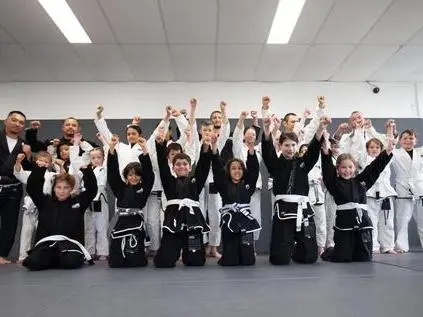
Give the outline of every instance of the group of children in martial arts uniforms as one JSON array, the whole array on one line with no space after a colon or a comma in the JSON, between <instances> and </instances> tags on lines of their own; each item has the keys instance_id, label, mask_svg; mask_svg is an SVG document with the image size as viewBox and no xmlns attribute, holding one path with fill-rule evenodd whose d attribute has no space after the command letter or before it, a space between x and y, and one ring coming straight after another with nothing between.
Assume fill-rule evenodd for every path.
<instances>
[{"instance_id":1,"label":"group of children in martial arts uniforms","mask_svg":"<svg viewBox=\"0 0 423 317\"><path fill-rule=\"evenodd\" d=\"M273 181L273 217L270 250L270 263L277 265L287 264L292 260L302 263L314 263L321 254L323 259L337 262L370 260L373 252L394 253L393 198L403 207L397 215L398 234L396 251L408 252L407 226L412 214L413 203L423 197L422 159L415 148L416 134L408 129L400 135L401 150L394 150L396 133L393 120L388 123L388 136L380 136L357 111L352 114L352 133L344 133L338 143L329 138L326 128L331 121L327 115L326 100L320 96L318 111L308 125L297 126L294 114L288 114L283 121L269 112L269 97L263 97L263 134L260 146L256 141L259 131L256 112L252 112L253 126L245 129L244 122L249 112L242 112L232 138L232 158L224 160L220 154L227 144L230 128L225 112L225 104L221 103L221 111L212 113L215 123L203 122L198 135L195 120L196 99L191 100L190 117L185 117L177 110L167 106L165 116L148 140L144 139L137 118L126 129L127 145L110 132L102 115L104 107L98 106L96 122L103 148L94 148L77 133L70 144L60 145L56 151L40 152L36 155L32 172L24 171L20 163L24 157L18 156L15 167L15 176L27 186L28 197L24 201L24 223L22 231L20 260L32 271L51 267L76 268L98 256L100 260L108 260L110 267L147 266L147 255L153 256L156 267L173 267L182 254L183 264L191 266L203 266L207 253L219 258L220 266L255 264L255 242L261 227L261 188L260 161L264 162ZM169 119L174 116L182 137L175 143L168 141ZM108 182L116 199L116 212L110 224L106 188ZM417 217L420 237L423 238L423 210L418 210ZM390 163L396 172L396 192L390 185ZM150 241L149 254L145 253L147 236ZM34 229L36 231L34 247L30 248ZM282 122L286 129L281 135L279 126ZM221 243L223 253L219 255L217 248ZM57 154L59 160L53 161L52 154Z\"/></svg>"}]
</instances>

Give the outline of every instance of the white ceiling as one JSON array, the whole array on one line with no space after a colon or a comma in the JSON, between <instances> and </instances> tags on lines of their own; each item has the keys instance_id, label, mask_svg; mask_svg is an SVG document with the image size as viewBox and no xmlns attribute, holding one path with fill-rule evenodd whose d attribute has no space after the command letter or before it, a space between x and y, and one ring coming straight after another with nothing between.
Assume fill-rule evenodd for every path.
<instances>
[{"instance_id":1,"label":"white ceiling","mask_svg":"<svg viewBox=\"0 0 423 317\"><path fill-rule=\"evenodd\" d=\"M423 81L423 0L307 0L289 45L267 45L266 41L278 0L67 0L81 22L94 44L69 44L36 0L0 0L0 81L326 81Z\"/></svg>"}]
</instances>

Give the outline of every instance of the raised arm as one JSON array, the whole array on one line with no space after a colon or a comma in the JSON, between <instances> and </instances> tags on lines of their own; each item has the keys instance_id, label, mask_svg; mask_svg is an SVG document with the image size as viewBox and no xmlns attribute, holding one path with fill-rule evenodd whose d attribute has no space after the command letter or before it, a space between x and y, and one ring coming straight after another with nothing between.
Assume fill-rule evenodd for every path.
<instances>
[{"instance_id":1,"label":"raised arm","mask_svg":"<svg viewBox=\"0 0 423 317\"><path fill-rule=\"evenodd\" d=\"M155 161L156 153L156 145L155 147L156 138L160 135L164 135L165 131L169 129L170 120L171 116L172 108L171 106L167 106L165 109L165 114L163 118L159 123L151 135L147 142L147 149L151 156L150 158Z\"/></svg>"},{"instance_id":2,"label":"raised arm","mask_svg":"<svg viewBox=\"0 0 423 317\"><path fill-rule=\"evenodd\" d=\"M152 162L150 158L150 157L147 146L147 142L144 138L140 138L139 143L141 148L143 152L144 153L139 156L139 160L141 164L142 168L142 180L143 184L144 194L147 198L148 197L152 189L154 182L155 176L153 171Z\"/></svg>"},{"instance_id":3,"label":"raised arm","mask_svg":"<svg viewBox=\"0 0 423 317\"><path fill-rule=\"evenodd\" d=\"M174 178L171 172L168 162L166 145L163 137L159 136L156 140L156 144L157 158L159 168L160 176L165 193L172 191L171 187L173 186L174 182Z\"/></svg>"},{"instance_id":4,"label":"raised arm","mask_svg":"<svg viewBox=\"0 0 423 317\"><path fill-rule=\"evenodd\" d=\"M25 158L25 154L20 153L17 156L16 162L14 166L13 173L17 180L24 184L27 184L28 178L31 173L30 171L26 170L24 170L22 166L22 162Z\"/></svg>"},{"instance_id":5,"label":"raised arm","mask_svg":"<svg viewBox=\"0 0 423 317\"><path fill-rule=\"evenodd\" d=\"M261 145L262 149L262 154L263 160L270 174L274 174L276 166L277 166L278 162L278 158L275 149L273 145L273 141L270 132L270 124L271 118L264 118L263 120L264 128L264 132L262 136L262 141Z\"/></svg>"},{"instance_id":6,"label":"raised arm","mask_svg":"<svg viewBox=\"0 0 423 317\"><path fill-rule=\"evenodd\" d=\"M221 127L220 132L218 139L218 148L221 152L230 134L230 124L229 120L227 116L227 106L226 102L222 101L221 100L220 106L222 117L222 123L223 123Z\"/></svg>"},{"instance_id":7,"label":"raised arm","mask_svg":"<svg viewBox=\"0 0 423 317\"><path fill-rule=\"evenodd\" d=\"M224 188L226 188L225 184L227 179L227 176L224 169L224 164L222 159L217 151L215 151L217 152L212 154L212 167L214 183L219 193L223 193L226 189Z\"/></svg>"},{"instance_id":8,"label":"raised arm","mask_svg":"<svg viewBox=\"0 0 423 317\"><path fill-rule=\"evenodd\" d=\"M96 118L94 122L100 135L105 141L110 142L111 139L113 135L111 131L109 129L103 115L104 107L103 105L98 105L97 108L96 114Z\"/></svg>"},{"instance_id":9,"label":"raised arm","mask_svg":"<svg viewBox=\"0 0 423 317\"><path fill-rule=\"evenodd\" d=\"M322 171L323 181L325 185L325 186L332 195L336 191L337 175L336 167L334 165L332 161L332 154L330 150L328 148L326 151L322 149L321 153Z\"/></svg>"},{"instance_id":10,"label":"raised arm","mask_svg":"<svg viewBox=\"0 0 423 317\"><path fill-rule=\"evenodd\" d=\"M120 175L118 157L118 155L115 149L116 144L118 144L119 140L118 136L113 136L110 141L109 146L109 151L107 161L107 177L108 181L113 193L116 198L120 198L126 185L123 181Z\"/></svg>"},{"instance_id":11,"label":"raised arm","mask_svg":"<svg viewBox=\"0 0 423 317\"><path fill-rule=\"evenodd\" d=\"M253 147L248 150L246 165L246 171L244 177L245 181L249 186L249 192L251 196L254 192L256 188L256 184L259 176L259 162L256 154Z\"/></svg>"},{"instance_id":12,"label":"raised arm","mask_svg":"<svg viewBox=\"0 0 423 317\"><path fill-rule=\"evenodd\" d=\"M86 166L88 167L81 168L81 169L83 176L83 180L85 191L83 191L78 195L76 197L80 204L80 211L85 212L96 195L98 190L97 182L93 169L91 165Z\"/></svg>"},{"instance_id":13,"label":"raised arm","mask_svg":"<svg viewBox=\"0 0 423 317\"><path fill-rule=\"evenodd\" d=\"M328 115L327 112L327 104L326 97L322 96L318 96L317 98L318 102L318 107L315 113L315 114L308 125L304 127L303 132L304 130L304 133L303 142L307 144L311 142L312 139L318 130L321 118Z\"/></svg>"},{"instance_id":14,"label":"raised arm","mask_svg":"<svg viewBox=\"0 0 423 317\"><path fill-rule=\"evenodd\" d=\"M45 179L44 174L45 176L46 168L44 167L40 167L36 166L28 178L26 190L29 195L33 201L39 211L42 211L46 198L45 193L44 195L43 190Z\"/></svg>"},{"instance_id":15,"label":"raised arm","mask_svg":"<svg viewBox=\"0 0 423 317\"><path fill-rule=\"evenodd\" d=\"M243 159L243 145L244 123L246 118L248 114L248 112L246 111L242 111L240 115L239 119L233 133L233 153L234 157L239 159Z\"/></svg>"},{"instance_id":16,"label":"raised arm","mask_svg":"<svg viewBox=\"0 0 423 317\"><path fill-rule=\"evenodd\" d=\"M202 190L207 179L210 170L211 160L211 152L210 145L205 143L203 143L200 154L200 157L194 172L198 192L199 194Z\"/></svg>"},{"instance_id":17,"label":"raised arm","mask_svg":"<svg viewBox=\"0 0 423 317\"><path fill-rule=\"evenodd\" d=\"M270 103L271 101L269 97L268 96L264 96L263 98L262 96L262 119L269 118L274 114L270 111Z\"/></svg>"},{"instance_id":18,"label":"raised arm","mask_svg":"<svg viewBox=\"0 0 423 317\"><path fill-rule=\"evenodd\" d=\"M309 144L308 149L303 158L307 170L310 171L314 166L317 162L319 158L321 146L324 140L323 135L328 125L331 121L332 120L328 117L323 117L320 119L320 123L314 138L313 138Z\"/></svg>"},{"instance_id":19,"label":"raised arm","mask_svg":"<svg viewBox=\"0 0 423 317\"><path fill-rule=\"evenodd\" d=\"M39 140L38 141L37 133L38 135L38 130L41 126L41 125L40 121L32 121L30 124L30 128L26 129L25 132L25 143L31 146L32 150L36 152L43 150L47 150L47 147L45 143Z\"/></svg>"}]
</instances>

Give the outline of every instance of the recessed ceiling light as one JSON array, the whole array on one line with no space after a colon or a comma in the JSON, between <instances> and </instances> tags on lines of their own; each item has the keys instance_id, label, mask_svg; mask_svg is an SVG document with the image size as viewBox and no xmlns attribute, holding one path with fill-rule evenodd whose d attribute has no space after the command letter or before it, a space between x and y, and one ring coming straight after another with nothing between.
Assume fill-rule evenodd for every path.
<instances>
[{"instance_id":1,"label":"recessed ceiling light","mask_svg":"<svg viewBox=\"0 0 423 317\"><path fill-rule=\"evenodd\" d=\"M65 0L38 0L41 5L45 10L54 22L70 43L93 43L89 37L68 4Z\"/></svg>"},{"instance_id":2,"label":"recessed ceiling light","mask_svg":"<svg viewBox=\"0 0 423 317\"><path fill-rule=\"evenodd\" d=\"M269 35L267 41L268 44L287 44L290 39L299 17L303 9L306 0L280 0L277 8Z\"/></svg>"}]
</instances>

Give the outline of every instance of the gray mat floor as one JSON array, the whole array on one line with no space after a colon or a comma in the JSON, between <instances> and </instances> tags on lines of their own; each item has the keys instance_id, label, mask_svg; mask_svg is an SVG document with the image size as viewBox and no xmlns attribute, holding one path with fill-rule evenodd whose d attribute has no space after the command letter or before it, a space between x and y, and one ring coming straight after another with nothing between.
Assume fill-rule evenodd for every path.
<instances>
[{"instance_id":1,"label":"gray mat floor","mask_svg":"<svg viewBox=\"0 0 423 317\"><path fill-rule=\"evenodd\" d=\"M387 255L377 255L372 263L361 263L339 264L319 262L314 265L302 265L294 264L284 267L269 266L266 256L259 256L256 267L221 268L211 258L204 268L187 268L179 265L174 269L156 269L152 266L138 269L109 269L105 263L73 271L58 271L29 272L17 265L0 266L0 317L49 317L100 316L104 317L127 316L170 316L174 317L185 316L201 317L216 316L251 316L266 317L270 316L339 317L359 316L408 317L423 317L423 252L395 256Z\"/></svg>"}]
</instances>

